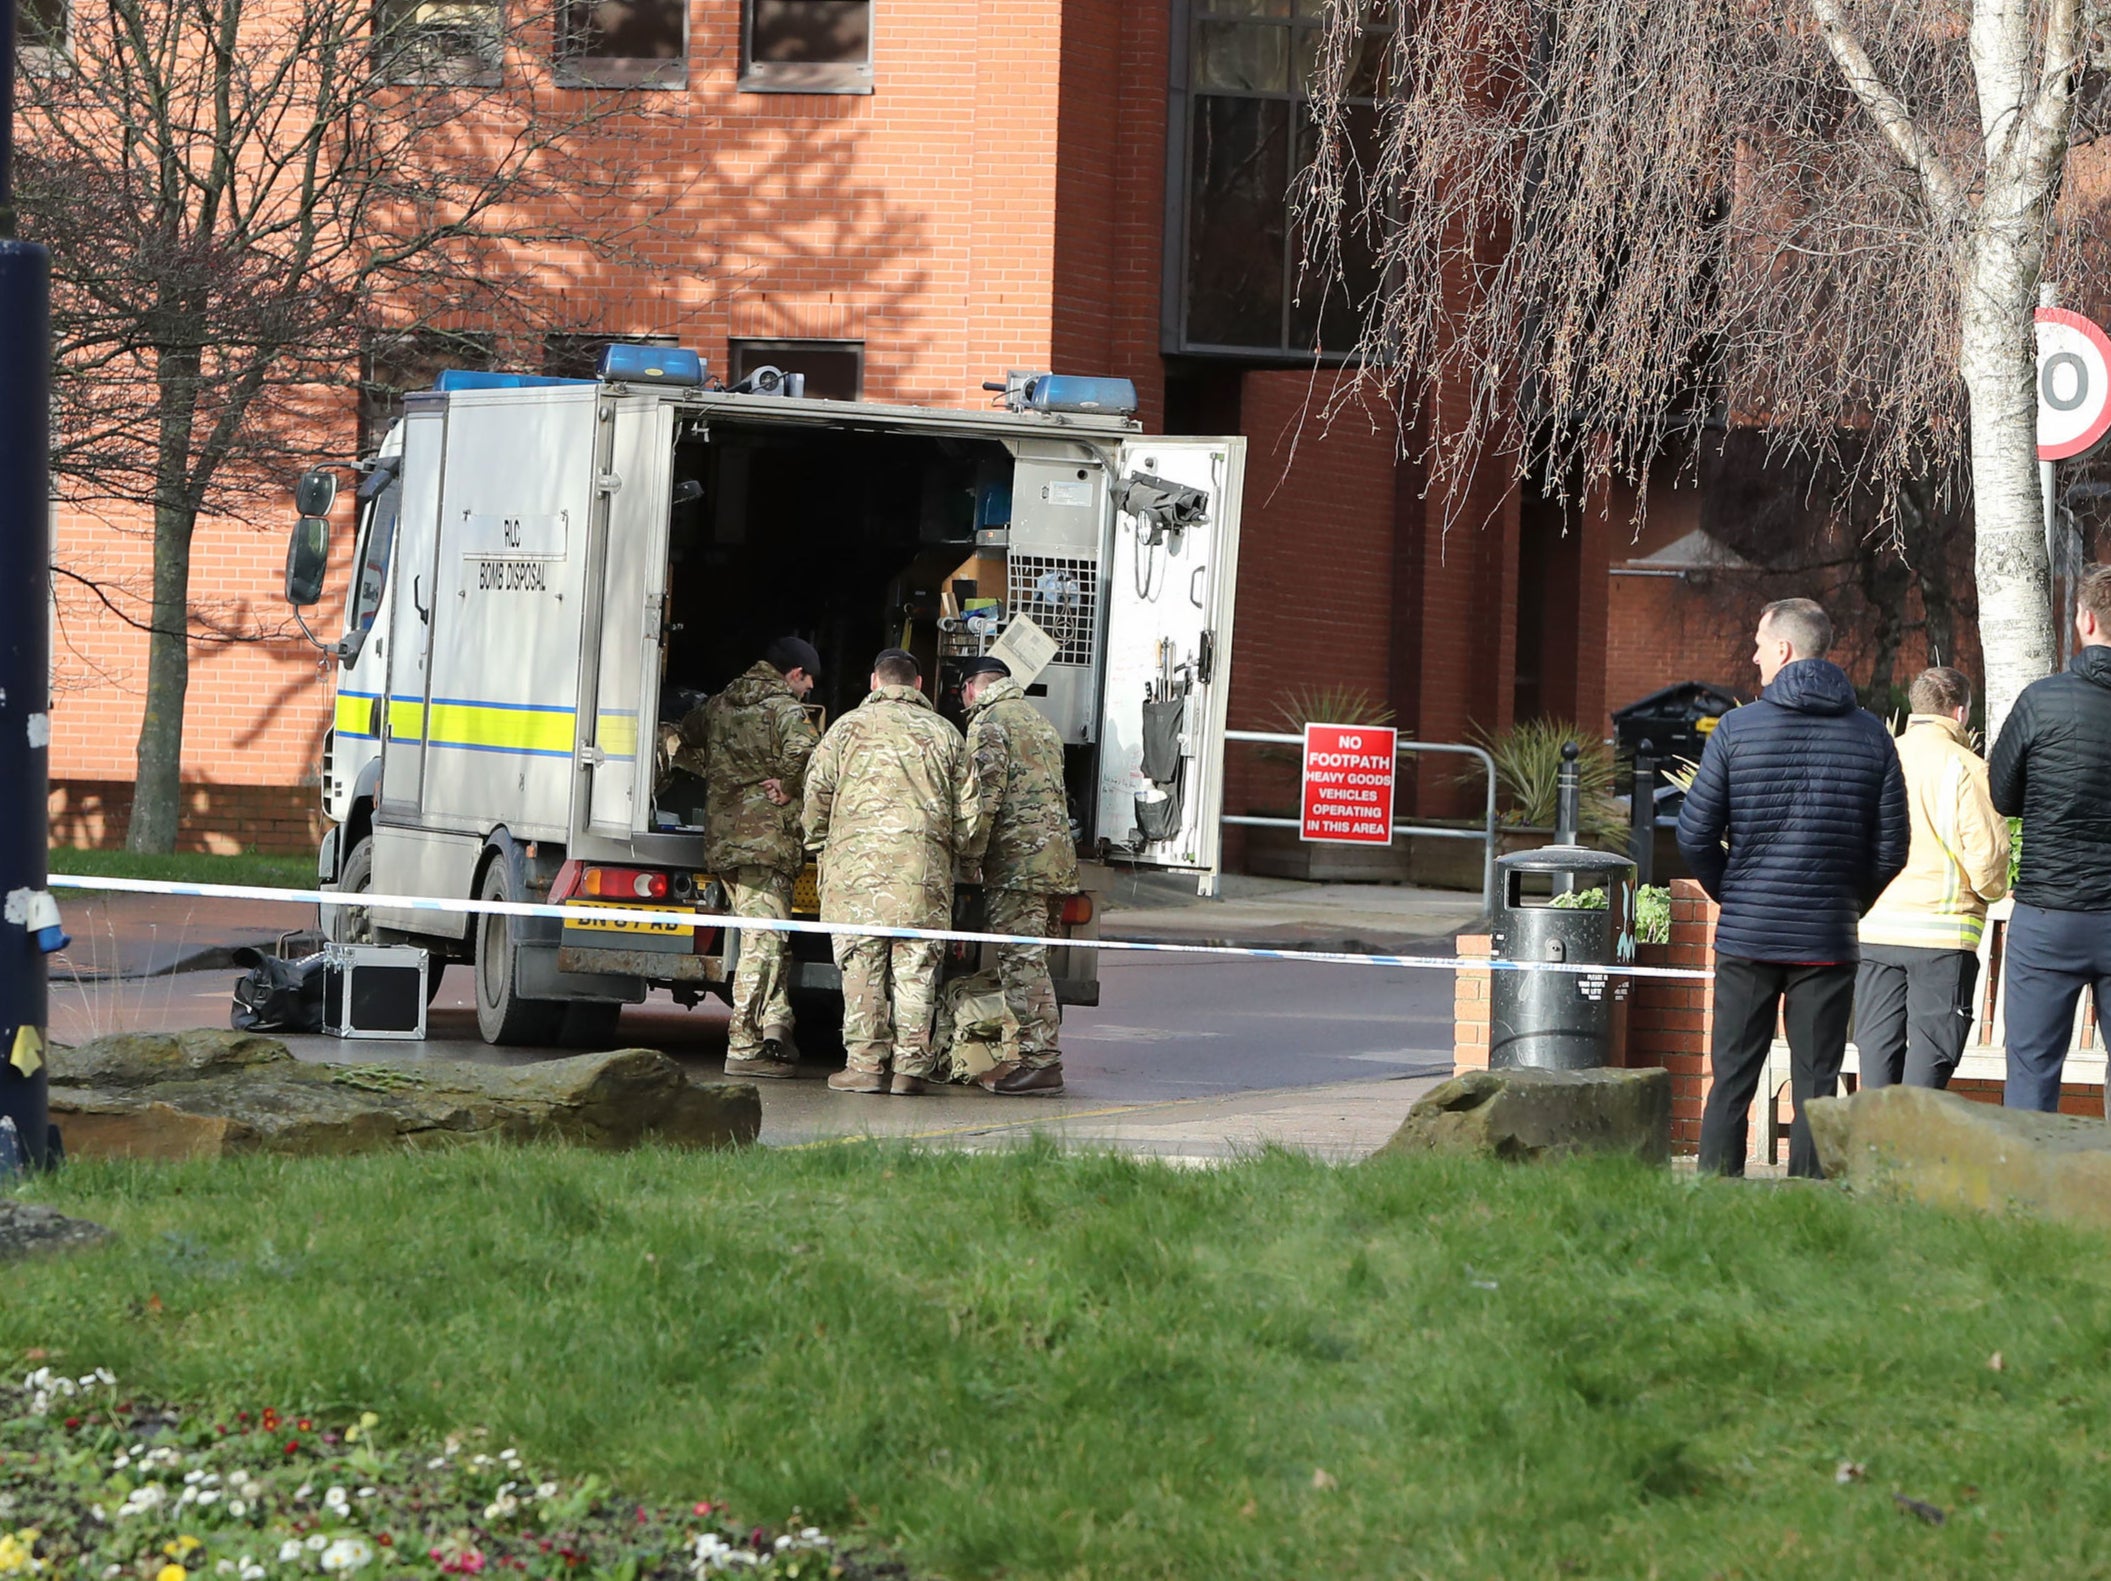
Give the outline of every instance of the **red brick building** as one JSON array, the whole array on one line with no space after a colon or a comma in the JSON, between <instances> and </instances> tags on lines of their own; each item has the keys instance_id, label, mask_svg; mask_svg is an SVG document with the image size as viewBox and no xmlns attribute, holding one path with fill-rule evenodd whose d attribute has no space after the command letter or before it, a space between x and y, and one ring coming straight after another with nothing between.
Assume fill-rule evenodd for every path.
<instances>
[{"instance_id":1,"label":"red brick building","mask_svg":"<svg viewBox=\"0 0 2111 1581\"><path fill-rule=\"evenodd\" d=\"M1250 436L1231 706L1234 725L1267 728L1291 688L1346 685L1392 704L1405 735L1448 742L1538 711L1605 726L1608 706L1690 673L1695 654L1655 651L1667 629L1609 571L1630 555L1621 500L1576 516L1520 495L1493 465L1448 516L1376 406L1320 423L1316 408L1343 373L1313 353L1351 340L1341 312L1296 289L1297 239L1284 204L1305 122L1298 87L1319 23L1310 0L1057 0L1029 8L974 0L583 0L589 44L557 63L562 91L589 95L617 82L680 98L673 144L639 149L641 181L663 160L692 180L657 246L671 267L713 261L702 276L552 257L572 296L599 300L599 336L667 336L733 374L763 360L808 372L811 393L955 405L982 403L981 382L1014 367L1122 375L1139 385L1147 428ZM197 647L187 723L188 846L306 845L330 678L303 643ZM146 664L141 637L64 591L53 765L54 839L86 843L120 840ZM285 520L275 517L201 525L192 597L204 610L252 607L275 619ZM109 577L144 576L151 546L130 522L68 514L58 526L62 554L87 555ZM1464 805L1446 770L1420 787L1425 816ZM1256 796L1264 768L1235 759L1229 808Z\"/></svg>"}]
</instances>

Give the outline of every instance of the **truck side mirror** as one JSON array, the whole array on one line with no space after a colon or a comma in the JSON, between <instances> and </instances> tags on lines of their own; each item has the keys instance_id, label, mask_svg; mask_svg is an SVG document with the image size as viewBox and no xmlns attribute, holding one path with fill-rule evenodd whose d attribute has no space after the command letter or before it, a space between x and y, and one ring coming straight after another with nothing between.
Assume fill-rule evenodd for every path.
<instances>
[{"instance_id":1,"label":"truck side mirror","mask_svg":"<svg viewBox=\"0 0 2111 1581\"><path fill-rule=\"evenodd\" d=\"M329 545L329 523L320 515L304 514L293 529L290 539L285 578L285 599L297 609L312 606L320 602L325 582Z\"/></svg>"},{"instance_id":2,"label":"truck side mirror","mask_svg":"<svg viewBox=\"0 0 2111 1581\"><path fill-rule=\"evenodd\" d=\"M327 517L333 505L339 486L334 472L316 467L304 473L297 482L295 489L296 508L301 517Z\"/></svg>"}]
</instances>

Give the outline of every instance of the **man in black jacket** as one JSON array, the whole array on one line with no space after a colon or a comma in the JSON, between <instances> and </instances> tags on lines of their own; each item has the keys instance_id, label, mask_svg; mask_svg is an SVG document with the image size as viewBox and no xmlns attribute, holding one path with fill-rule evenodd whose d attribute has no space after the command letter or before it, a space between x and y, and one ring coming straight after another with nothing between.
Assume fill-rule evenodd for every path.
<instances>
[{"instance_id":1,"label":"man in black jacket","mask_svg":"<svg viewBox=\"0 0 2111 1581\"><path fill-rule=\"evenodd\" d=\"M2005 948L2006 1106L2052 1112L2058 1109L2063 1071L2081 990L2093 986L2100 1024L2111 1007L2111 566L2095 566L2081 577L2074 626L2082 645L2065 671L2026 686L2005 721L1989 763L1989 788L1997 811L2023 820L2021 861Z\"/></svg>"},{"instance_id":2,"label":"man in black jacket","mask_svg":"<svg viewBox=\"0 0 2111 1581\"><path fill-rule=\"evenodd\" d=\"M1703 1171L1744 1174L1748 1115L1785 998L1794 1109L1789 1156L1790 1175L1821 1176L1803 1110L1809 1098L1833 1095L1844 1056L1858 961L1857 923L1907 861L1911 828L1902 772L1891 736L1879 719L1860 708L1846 674L1823 657L1833 640L1829 618L1812 600L1791 599L1766 606L1758 625L1754 658L1764 690L1760 702L1725 714L1710 738L1678 821L1678 842L1690 870L1719 905L1711 1086L1704 1106L1699 1163Z\"/></svg>"}]
</instances>

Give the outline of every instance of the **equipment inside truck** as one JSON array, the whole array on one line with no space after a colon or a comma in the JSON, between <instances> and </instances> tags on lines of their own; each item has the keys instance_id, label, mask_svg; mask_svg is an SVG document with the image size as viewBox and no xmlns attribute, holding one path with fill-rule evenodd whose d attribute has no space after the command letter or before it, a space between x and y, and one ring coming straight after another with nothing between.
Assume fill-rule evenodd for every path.
<instances>
[{"instance_id":1,"label":"equipment inside truck","mask_svg":"<svg viewBox=\"0 0 2111 1581\"><path fill-rule=\"evenodd\" d=\"M916 655L941 708L960 725L955 661L985 650L986 637L967 626L977 611L993 617L1007 598L1003 528L1008 524L1015 464L1009 449L993 440L938 435L743 425L718 419L682 432L674 457L662 714L671 722L695 695L716 692L753 664L773 637L803 635L821 652L823 673L810 701L831 721L868 694L870 661L883 648L900 645ZM1071 746L1066 753L1074 809L1088 807L1096 761L1089 746ZM687 824L697 815L700 786L677 783L663 789L658 804Z\"/></svg>"}]
</instances>

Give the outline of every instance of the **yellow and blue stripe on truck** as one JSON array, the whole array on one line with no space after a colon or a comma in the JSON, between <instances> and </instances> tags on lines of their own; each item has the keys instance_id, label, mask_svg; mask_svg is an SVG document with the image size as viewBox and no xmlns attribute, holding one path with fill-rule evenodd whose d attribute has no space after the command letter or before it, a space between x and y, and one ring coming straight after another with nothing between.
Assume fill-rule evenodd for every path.
<instances>
[{"instance_id":1,"label":"yellow and blue stripe on truck","mask_svg":"<svg viewBox=\"0 0 2111 1581\"><path fill-rule=\"evenodd\" d=\"M419 697L392 696L386 700L389 737L436 748L532 756L571 757L575 749L576 709L569 707L434 697L429 706ZM378 739L383 700L379 694L345 691L337 696L334 721L338 736L349 739ZM629 760L636 757L638 730L635 712L609 711L597 716L602 752L611 760Z\"/></svg>"}]
</instances>

